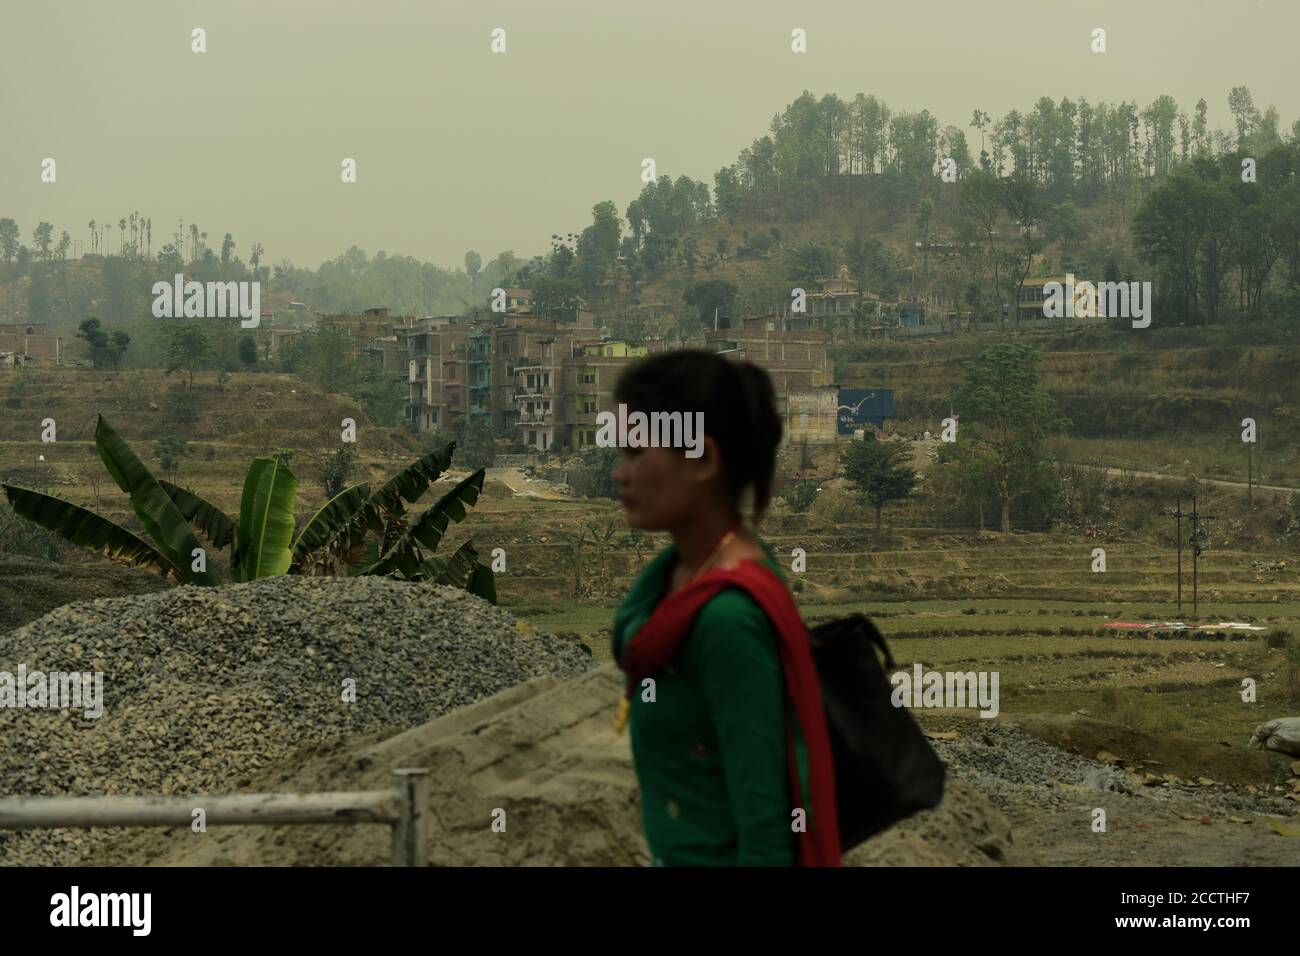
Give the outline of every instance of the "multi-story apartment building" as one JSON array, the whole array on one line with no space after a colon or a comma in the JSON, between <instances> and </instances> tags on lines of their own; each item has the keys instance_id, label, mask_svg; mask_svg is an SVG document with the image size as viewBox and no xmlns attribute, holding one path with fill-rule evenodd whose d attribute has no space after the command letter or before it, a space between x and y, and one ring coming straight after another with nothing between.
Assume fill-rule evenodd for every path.
<instances>
[{"instance_id":1,"label":"multi-story apartment building","mask_svg":"<svg viewBox=\"0 0 1300 956\"><path fill-rule=\"evenodd\" d=\"M500 430L518 429L519 440L529 447L544 451L570 447L569 428L561 402L565 369L572 363L575 352L584 344L601 340L590 311L580 310L574 323L568 324L530 315L511 315L495 331L494 396L497 413L494 422Z\"/></svg>"},{"instance_id":2,"label":"multi-story apartment building","mask_svg":"<svg viewBox=\"0 0 1300 956\"><path fill-rule=\"evenodd\" d=\"M422 431L448 430L451 417L465 414L467 408L465 343L472 326L462 323L459 316L439 316L416 320L411 327L400 330L408 355L408 389L407 418Z\"/></svg>"},{"instance_id":3,"label":"multi-story apartment building","mask_svg":"<svg viewBox=\"0 0 1300 956\"><path fill-rule=\"evenodd\" d=\"M526 314L507 313L499 323L444 316L418 320L396 332L408 356L408 418L422 431L449 430L455 418L481 416L497 434L514 430L522 444L539 451L580 450L596 445L597 413L616 410L613 393L619 375L629 363L666 347L663 343L636 346L603 337L593 325L591 313L582 310L573 325ZM746 320L739 329L705 333L706 346L733 359L751 359L770 372L789 438L808 437L810 441L833 440L835 427L834 385L826 350L828 333L808 329L800 318L763 317Z\"/></svg>"},{"instance_id":4,"label":"multi-story apartment building","mask_svg":"<svg viewBox=\"0 0 1300 956\"><path fill-rule=\"evenodd\" d=\"M618 377L627 365L650 353L651 346L631 346L624 342L607 340L581 346L576 350L571 364L566 368L563 380L562 408L569 428L570 445L575 451L592 447L596 444L596 416L602 411L615 411L614 390Z\"/></svg>"}]
</instances>

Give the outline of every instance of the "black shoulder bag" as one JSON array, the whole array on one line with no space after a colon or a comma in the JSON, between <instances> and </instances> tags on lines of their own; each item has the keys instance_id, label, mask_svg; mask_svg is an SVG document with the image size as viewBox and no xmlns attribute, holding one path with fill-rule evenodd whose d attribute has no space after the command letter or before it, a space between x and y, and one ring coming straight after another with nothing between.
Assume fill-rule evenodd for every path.
<instances>
[{"instance_id":1,"label":"black shoulder bag","mask_svg":"<svg viewBox=\"0 0 1300 956\"><path fill-rule=\"evenodd\" d=\"M857 614L811 628L809 633L822 696L833 755L841 851L846 851L919 810L936 807L943 797L945 768L908 710L891 704L892 687L875 651L879 647L891 672L896 666L881 633L867 617Z\"/></svg>"}]
</instances>

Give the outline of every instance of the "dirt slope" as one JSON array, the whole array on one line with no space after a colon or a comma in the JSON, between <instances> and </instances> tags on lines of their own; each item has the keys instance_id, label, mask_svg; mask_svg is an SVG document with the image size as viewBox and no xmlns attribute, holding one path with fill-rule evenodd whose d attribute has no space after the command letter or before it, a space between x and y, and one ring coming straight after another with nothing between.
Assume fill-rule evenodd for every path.
<instances>
[{"instance_id":1,"label":"dirt slope","mask_svg":"<svg viewBox=\"0 0 1300 956\"><path fill-rule=\"evenodd\" d=\"M425 766L433 769L432 828L428 857L436 865L535 865L612 866L648 864L650 858L641 835L638 798L626 737L615 736L609 726L621 682L611 665L570 681L540 678L385 740L344 742L305 753L254 781L256 790L307 791L387 788L393 767ZM184 830L127 832L92 861L104 865L240 865L370 865L384 863L389 856L389 833L382 825L213 828L203 835ZM856 850L848 862L857 865L968 865L1033 864L1035 859L1015 845L1006 818L969 785L955 780L942 807L906 822ZM491 822L494 809L506 810L506 832L493 832Z\"/></svg>"}]
</instances>

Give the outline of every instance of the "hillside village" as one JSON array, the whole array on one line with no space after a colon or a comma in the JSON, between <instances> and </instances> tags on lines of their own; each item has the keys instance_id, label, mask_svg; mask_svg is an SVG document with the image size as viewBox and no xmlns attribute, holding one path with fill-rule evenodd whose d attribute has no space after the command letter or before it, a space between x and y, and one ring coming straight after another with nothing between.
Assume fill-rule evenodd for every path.
<instances>
[{"instance_id":1,"label":"hillside village","mask_svg":"<svg viewBox=\"0 0 1300 956\"><path fill-rule=\"evenodd\" d=\"M862 612L878 622L902 667L1000 668L1005 695L996 722L953 709L917 717L953 774L950 801L861 849L860 865L1293 864L1300 759L1250 745L1257 726L1300 708L1300 140L1241 87L1231 91L1236 130L1207 129L1204 99L1187 113L1166 96L1145 107L1046 98L997 120L977 111L966 131L868 97L800 96L710 184L661 174L624 207L602 200L580 232L553 235L546 255L466 253L463 270L355 247L311 270L184 225L157 242L147 215L91 226L86 246L41 221L28 248L12 219L0 219L0 481L0 656L85 648L121 669L131 701L93 734L54 723L21 727L46 749L50 773L30 775L15 749L0 765L24 795L321 791L377 786L414 754L439 770L437 798L448 808L428 839L432 854L451 864L646 864L626 743L607 734L616 688L608 637L620 601L668 536L627 528L596 423L628 365L671 349L698 348L759 365L772 378L783 432L772 505L762 525L809 625ZM199 844L156 832L0 835L0 852L38 864L376 863L385 838L350 827L248 827ZM297 536L342 499L389 493L384 524L341 535L318 567L298 560L271 582L238 579L232 541L248 479L263 465L293 476L281 522ZM121 567L151 530L105 466L106 426L181 508L221 585L197 592L182 560ZM186 283L261 283L257 327L226 317L154 318L149 290L179 274ZM1045 305L1072 280L1153 284L1152 322ZM407 481L430 501L461 494L421 562L385 567L378 549L410 544L412 514L391 490ZM126 535L73 543L18 513L23 493L52 496ZM492 600L433 576L463 552L491 568ZM500 804L520 808L527 840L488 842L475 814ZM358 670L383 692L356 718L334 707L337 679ZM254 704L209 691L202 650L211 646ZM1081 812L1102 803L1114 829L1096 840ZM202 729L165 745L153 736L171 720ZM1259 191L1239 178L1243 158L1259 157ZM1258 681L1260 700L1244 703L1242 681Z\"/></svg>"}]
</instances>

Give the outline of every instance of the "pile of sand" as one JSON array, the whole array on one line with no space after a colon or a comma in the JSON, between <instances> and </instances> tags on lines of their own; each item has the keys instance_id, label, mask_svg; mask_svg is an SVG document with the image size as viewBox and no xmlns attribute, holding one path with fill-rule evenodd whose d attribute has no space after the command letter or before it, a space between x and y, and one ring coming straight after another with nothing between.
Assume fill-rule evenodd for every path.
<instances>
[{"instance_id":1,"label":"pile of sand","mask_svg":"<svg viewBox=\"0 0 1300 956\"><path fill-rule=\"evenodd\" d=\"M650 863L641 831L639 803L627 737L614 735L609 725L620 687L619 673L608 665L573 679L538 678L387 739L359 745L336 744L305 751L254 782L263 791L300 792L389 788L392 768L418 766L432 769L430 861L437 866L502 865L626 866ZM214 827L199 835L184 829L128 832L84 861L104 865L177 864L373 865L386 863L390 854L389 831L382 824L290 827ZM1036 861L1014 844L1007 819L968 784L951 780L945 803L896 827L853 851L846 862L854 865L1028 865ZM506 832L493 832L492 820L505 810Z\"/></svg>"}]
</instances>

